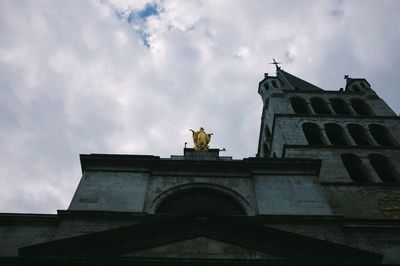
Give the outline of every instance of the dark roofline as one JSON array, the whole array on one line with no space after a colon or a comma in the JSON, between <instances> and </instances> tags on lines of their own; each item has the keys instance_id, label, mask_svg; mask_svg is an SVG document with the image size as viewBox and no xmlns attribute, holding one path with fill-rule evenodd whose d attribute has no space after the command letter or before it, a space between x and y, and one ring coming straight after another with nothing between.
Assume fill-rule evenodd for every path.
<instances>
[{"instance_id":1,"label":"dark roofline","mask_svg":"<svg viewBox=\"0 0 400 266\"><path fill-rule=\"evenodd\" d=\"M277 72L277 77L284 80L285 83L289 85L294 89L299 86L295 86L298 85L304 87L300 89L304 90L319 91L324 91L324 90L315 85L289 73L281 69L278 69ZM299 84L294 84L294 83L298 83Z\"/></svg>"},{"instance_id":2,"label":"dark roofline","mask_svg":"<svg viewBox=\"0 0 400 266\"><path fill-rule=\"evenodd\" d=\"M294 158L288 159L257 158L253 157L240 160L189 160L181 159L181 160L161 158L157 156L129 155L99 154L82 154L80 157L82 172L93 170L108 171L130 171L155 172L158 174L166 175L179 172L186 175L189 172L195 172L201 175L209 175L211 171L215 175L219 173L222 175L230 174L237 177L249 176L253 173L276 173L293 175L300 172L318 176L322 161L315 159Z\"/></svg>"}]
</instances>

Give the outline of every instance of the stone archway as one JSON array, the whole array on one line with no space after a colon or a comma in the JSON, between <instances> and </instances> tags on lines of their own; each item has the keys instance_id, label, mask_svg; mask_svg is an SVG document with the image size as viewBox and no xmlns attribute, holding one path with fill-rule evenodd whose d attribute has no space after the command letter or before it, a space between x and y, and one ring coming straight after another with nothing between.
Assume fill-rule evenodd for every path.
<instances>
[{"instance_id":1,"label":"stone archway","mask_svg":"<svg viewBox=\"0 0 400 266\"><path fill-rule=\"evenodd\" d=\"M162 193L155 198L147 210L149 213L178 214L196 212L208 212L226 215L253 215L254 213L247 201L238 193L225 187L218 185L206 183L191 183L174 187Z\"/></svg>"}]
</instances>

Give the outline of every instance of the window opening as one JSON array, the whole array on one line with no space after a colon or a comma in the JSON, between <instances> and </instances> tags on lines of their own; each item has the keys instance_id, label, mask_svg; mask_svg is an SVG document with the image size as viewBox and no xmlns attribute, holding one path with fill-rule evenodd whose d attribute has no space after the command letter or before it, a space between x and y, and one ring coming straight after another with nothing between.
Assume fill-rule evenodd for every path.
<instances>
[{"instance_id":1,"label":"window opening","mask_svg":"<svg viewBox=\"0 0 400 266\"><path fill-rule=\"evenodd\" d=\"M378 154L371 154L367 157L369 158L371 164L380 178L384 183L393 183L397 182L395 175L396 176L395 170L389 161L385 156Z\"/></svg>"},{"instance_id":2,"label":"window opening","mask_svg":"<svg viewBox=\"0 0 400 266\"><path fill-rule=\"evenodd\" d=\"M395 143L395 142L391 134L390 133L384 126L376 124L371 124L373 125L369 125L369 127L371 134L374 138L377 143L383 146L396 146Z\"/></svg>"},{"instance_id":3,"label":"window opening","mask_svg":"<svg viewBox=\"0 0 400 266\"><path fill-rule=\"evenodd\" d=\"M371 109L368 104L363 101L364 100L358 99L352 99L351 101L353 109L355 110L358 115L373 115L373 113L371 110Z\"/></svg>"},{"instance_id":4,"label":"window opening","mask_svg":"<svg viewBox=\"0 0 400 266\"><path fill-rule=\"evenodd\" d=\"M365 129L360 125L356 124L350 124L348 125L347 126L348 130L355 143L360 146L370 146L370 144L367 137Z\"/></svg>"},{"instance_id":5,"label":"window opening","mask_svg":"<svg viewBox=\"0 0 400 266\"><path fill-rule=\"evenodd\" d=\"M348 144L345 138L343 129L340 125L331 123L327 123L329 124L325 124L325 131L332 145L346 145Z\"/></svg>"},{"instance_id":6,"label":"window opening","mask_svg":"<svg viewBox=\"0 0 400 266\"><path fill-rule=\"evenodd\" d=\"M222 215L246 215L246 213L242 206L234 199L230 196L222 192L211 189L199 188L197 189L188 189L174 193L165 199L157 208L156 213L169 214L196 213L194 212L215 213Z\"/></svg>"},{"instance_id":7,"label":"window opening","mask_svg":"<svg viewBox=\"0 0 400 266\"><path fill-rule=\"evenodd\" d=\"M362 82L360 83L362 88L367 89L367 84L366 86L365 82Z\"/></svg>"},{"instance_id":8,"label":"window opening","mask_svg":"<svg viewBox=\"0 0 400 266\"><path fill-rule=\"evenodd\" d=\"M360 89L357 85L353 85L352 87L352 91L357 92L361 91L360 90Z\"/></svg>"},{"instance_id":9,"label":"window opening","mask_svg":"<svg viewBox=\"0 0 400 266\"><path fill-rule=\"evenodd\" d=\"M351 178L354 182L365 183L369 182L363 166L362 163L361 159L357 156L353 154L342 154L341 157L343 163L347 171Z\"/></svg>"},{"instance_id":10,"label":"window opening","mask_svg":"<svg viewBox=\"0 0 400 266\"><path fill-rule=\"evenodd\" d=\"M299 97L295 97L290 99L292 107L295 113L300 114L308 114L309 112L308 107L307 109L307 104L305 100Z\"/></svg>"},{"instance_id":11,"label":"window opening","mask_svg":"<svg viewBox=\"0 0 400 266\"><path fill-rule=\"evenodd\" d=\"M307 140L308 144L313 145L324 145L324 142L321 134L320 129L318 125L313 123L304 123L302 127L303 129L304 134Z\"/></svg>"},{"instance_id":12,"label":"window opening","mask_svg":"<svg viewBox=\"0 0 400 266\"><path fill-rule=\"evenodd\" d=\"M336 114L345 115L349 115L350 113L347 103L344 100L337 98L333 99L330 99L330 100L332 107L336 113Z\"/></svg>"},{"instance_id":13,"label":"window opening","mask_svg":"<svg viewBox=\"0 0 400 266\"><path fill-rule=\"evenodd\" d=\"M331 113L326 102L322 99L317 97L313 98L312 97L311 102L312 106L315 112L315 113L320 114L331 114Z\"/></svg>"}]
</instances>

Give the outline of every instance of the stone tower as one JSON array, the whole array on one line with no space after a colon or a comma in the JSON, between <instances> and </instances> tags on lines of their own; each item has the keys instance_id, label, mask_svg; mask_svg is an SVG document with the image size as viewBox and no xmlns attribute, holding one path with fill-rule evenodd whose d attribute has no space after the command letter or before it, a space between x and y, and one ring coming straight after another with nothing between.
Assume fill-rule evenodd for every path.
<instances>
[{"instance_id":1,"label":"stone tower","mask_svg":"<svg viewBox=\"0 0 400 266\"><path fill-rule=\"evenodd\" d=\"M266 76L259 84L258 91L263 101L263 109L258 148L258 157L265 158L311 158L321 160L321 168L318 179L319 184L327 197L333 214L347 217L377 219L387 218L396 219L400 218L400 148L399 144L400 134L400 119L394 112L375 92L368 81L362 78L352 78L345 76L346 83L345 88L334 91L322 89L284 71L278 67L276 76Z\"/></svg>"},{"instance_id":2,"label":"stone tower","mask_svg":"<svg viewBox=\"0 0 400 266\"><path fill-rule=\"evenodd\" d=\"M342 183L346 185L355 183L380 185L385 184L395 184L400 182L400 152L399 148L400 130L399 118L393 111L375 92L366 79L345 77L346 81L345 89L333 91L324 90L299 78L292 75L277 67L277 76L266 76L259 84L258 91L263 101L263 110L258 149L258 157L267 158L312 158L322 160L322 166L319 178L320 182Z\"/></svg>"}]
</instances>

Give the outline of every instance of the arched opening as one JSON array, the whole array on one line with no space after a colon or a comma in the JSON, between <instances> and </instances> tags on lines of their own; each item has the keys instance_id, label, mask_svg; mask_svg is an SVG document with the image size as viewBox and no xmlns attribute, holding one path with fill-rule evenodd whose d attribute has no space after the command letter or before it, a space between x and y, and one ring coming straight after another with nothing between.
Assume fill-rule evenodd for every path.
<instances>
[{"instance_id":1,"label":"arched opening","mask_svg":"<svg viewBox=\"0 0 400 266\"><path fill-rule=\"evenodd\" d=\"M367 157L369 158L371 164L380 178L384 183L393 183L397 182L396 175L394 168L386 157L382 155L378 154L371 154Z\"/></svg>"},{"instance_id":2,"label":"arched opening","mask_svg":"<svg viewBox=\"0 0 400 266\"><path fill-rule=\"evenodd\" d=\"M349 109L348 108L347 104L344 100L337 98L333 98L335 99L330 99L331 105L335 112L340 115L349 115L350 113Z\"/></svg>"},{"instance_id":3,"label":"arched opening","mask_svg":"<svg viewBox=\"0 0 400 266\"><path fill-rule=\"evenodd\" d=\"M373 115L373 113L371 109L367 103L364 102L366 101L359 99L352 99L351 102L353 108L359 116L360 115Z\"/></svg>"},{"instance_id":4,"label":"arched opening","mask_svg":"<svg viewBox=\"0 0 400 266\"><path fill-rule=\"evenodd\" d=\"M200 212L207 213L216 213L222 215L246 215L246 213L242 206L234 199L230 196L222 192L213 189L201 188L193 188L176 192L165 199L160 203L155 212L155 213L166 214L180 214Z\"/></svg>"},{"instance_id":5,"label":"arched opening","mask_svg":"<svg viewBox=\"0 0 400 266\"><path fill-rule=\"evenodd\" d=\"M295 113L300 114L308 114L309 112L308 107L307 109L307 104L305 100L299 97L295 97L290 99L292 107Z\"/></svg>"},{"instance_id":6,"label":"arched opening","mask_svg":"<svg viewBox=\"0 0 400 266\"><path fill-rule=\"evenodd\" d=\"M325 124L325 131L332 145L347 145L348 143L346 141L345 137L344 132L341 126L337 124L331 123L327 123L329 124Z\"/></svg>"},{"instance_id":7,"label":"arched opening","mask_svg":"<svg viewBox=\"0 0 400 266\"><path fill-rule=\"evenodd\" d=\"M315 97L311 99L311 104L315 112L315 113L320 114L331 114L331 113L326 102L322 99L317 97Z\"/></svg>"},{"instance_id":8,"label":"arched opening","mask_svg":"<svg viewBox=\"0 0 400 266\"><path fill-rule=\"evenodd\" d=\"M358 85L354 85L350 88L352 88L352 91L356 92L360 92L360 87L359 89Z\"/></svg>"},{"instance_id":9,"label":"arched opening","mask_svg":"<svg viewBox=\"0 0 400 266\"><path fill-rule=\"evenodd\" d=\"M342 154L341 157L343 163L349 175L354 182L364 183L368 183L368 178L363 167L361 159L357 156L353 154Z\"/></svg>"},{"instance_id":10,"label":"arched opening","mask_svg":"<svg viewBox=\"0 0 400 266\"><path fill-rule=\"evenodd\" d=\"M362 146L370 146L365 130L361 125L355 124L348 124L347 127L350 134L353 139L357 145Z\"/></svg>"},{"instance_id":11,"label":"arched opening","mask_svg":"<svg viewBox=\"0 0 400 266\"><path fill-rule=\"evenodd\" d=\"M307 140L308 144L313 145L324 145L324 142L321 134L320 129L318 125L313 123L304 123L302 126L304 134Z\"/></svg>"},{"instance_id":12,"label":"arched opening","mask_svg":"<svg viewBox=\"0 0 400 266\"><path fill-rule=\"evenodd\" d=\"M390 133L389 132L384 126L376 124L370 124L369 127L371 133L375 140L379 145L386 146L394 146L396 145L394 140Z\"/></svg>"},{"instance_id":13,"label":"arched opening","mask_svg":"<svg viewBox=\"0 0 400 266\"><path fill-rule=\"evenodd\" d=\"M367 89L368 87L365 82L361 82L360 84L362 88Z\"/></svg>"}]
</instances>

